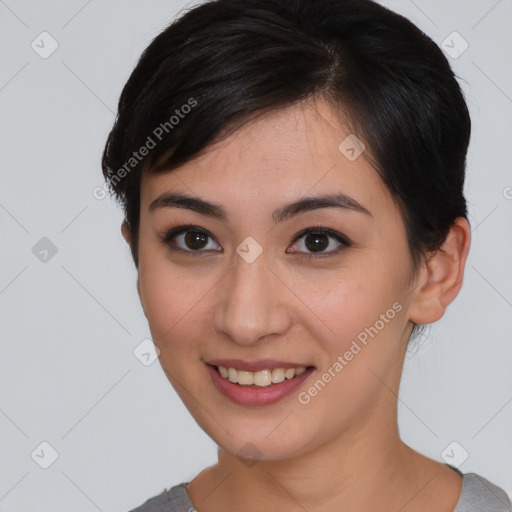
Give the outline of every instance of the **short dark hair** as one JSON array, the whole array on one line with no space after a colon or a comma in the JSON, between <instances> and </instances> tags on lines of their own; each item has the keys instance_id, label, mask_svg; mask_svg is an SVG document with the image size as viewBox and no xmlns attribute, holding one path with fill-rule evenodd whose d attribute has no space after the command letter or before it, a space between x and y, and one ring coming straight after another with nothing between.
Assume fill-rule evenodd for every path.
<instances>
[{"instance_id":1,"label":"short dark hair","mask_svg":"<svg viewBox=\"0 0 512 512\"><path fill-rule=\"evenodd\" d=\"M211 0L187 10L159 34L144 51L120 96L117 118L105 146L102 162L103 172L111 190L123 207L126 221L132 235L131 252L137 268L141 173L143 168L153 172L170 171L205 152L209 144L225 138L248 122L267 112L313 97L323 97L370 151L365 153L391 193L403 217L415 275L422 256L441 247L456 217L468 218L463 189L471 123L464 97L449 63L441 50L425 33L404 17L370 0ZM145 158L135 159L133 152L152 145Z\"/></svg>"}]
</instances>

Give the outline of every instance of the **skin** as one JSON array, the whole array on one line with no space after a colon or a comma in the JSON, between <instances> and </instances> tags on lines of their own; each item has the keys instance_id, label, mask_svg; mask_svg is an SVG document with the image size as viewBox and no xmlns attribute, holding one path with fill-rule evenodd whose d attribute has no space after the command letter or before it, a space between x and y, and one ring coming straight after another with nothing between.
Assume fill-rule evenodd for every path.
<instances>
[{"instance_id":1,"label":"skin","mask_svg":"<svg viewBox=\"0 0 512 512\"><path fill-rule=\"evenodd\" d=\"M414 322L422 325L439 319L460 290L470 242L470 229L466 219L456 219L442 248L430 254L411 283L412 264L402 218L387 188L363 156L350 162L337 147L349 135L327 104L319 98L266 114L175 171L159 174L143 173L141 185L138 292L165 373L197 423L219 446L218 463L199 474L187 487L192 501L198 512L247 510L332 511L453 511L461 491L462 480L453 470L416 452L400 440L397 423L397 396L405 353ZM313 365L317 368L297 392L265 408L236 405L214 388L204 362L214 358L275 359ZM298 402L298 392L306 390L344 353L362 330L374 324L396 302L403 307L307 405ZM273 225L271 211L303 196L336 192L348 194L370 211L371 215L335 208L314 209ZM349 239L351 245L328 258L301 258L299 254L310 253L305 237L293 242L299 230L317 225L336 231ZM223 205L229 216L225 222L183 208L160 208L149 212L150 203L164 191L178 191ZM188 255L173 251L160 240L171 227L190 223L211 233L203 253ZM234 251L247 236L254 237L264 252L249 264ZM248 442L258 448L257 460L247 465L236 456ZM340 242L328 237L329 245L323 252L335 251ZM130 230L123 224L122 234L130 244ZM194 252L179 236L178 247Z\"/></svg>"}]
</instances>

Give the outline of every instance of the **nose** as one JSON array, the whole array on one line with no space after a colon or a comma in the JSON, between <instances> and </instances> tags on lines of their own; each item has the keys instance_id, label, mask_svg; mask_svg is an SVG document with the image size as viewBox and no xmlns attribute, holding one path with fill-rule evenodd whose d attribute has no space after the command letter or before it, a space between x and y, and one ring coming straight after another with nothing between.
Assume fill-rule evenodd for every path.
<instances>
[{"instance_id":1,"label":"nose","mask_svg":"<svg viewBox=\"0 0 512 512\"><path fill-rule=\"evenodd\" d=\"M266 336L277 335L282 336L291 328L292 322L288 307L291 293L276 275L276 271L263 254L250 264L236 254L235 263L228 276L219 283L221 289L217 290L212 322L214 331L226 335L235 342L242 345L253 345Z\"/></svg>"}]
</instances>

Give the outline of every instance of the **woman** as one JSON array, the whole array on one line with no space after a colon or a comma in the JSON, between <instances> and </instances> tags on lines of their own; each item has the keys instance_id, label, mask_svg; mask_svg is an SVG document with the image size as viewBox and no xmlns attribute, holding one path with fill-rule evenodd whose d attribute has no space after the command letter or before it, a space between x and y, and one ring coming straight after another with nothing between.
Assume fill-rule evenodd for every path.
<instances>
[{"instance_id":1,"label":"woman","mask_svg":"<svg viewBox=\"0 0 512 512\"><path fill-rule=\"evenodd\" d=\"M397 397L406 347L422 326L440 319L461 288L471 238L463 189L470 120L465 101L448 62L437 45L408 20L369 0L216 0L191 9L162 32L145 51L121 94L118 117L104 149L103 170L108 184L126 211L121 233L130 246L138 274L137 289L164 372L198 424L219 445L218 464L142 504L136 511L223 511L272 509L322 511L508 511L512 508L504 491L480 476L428 458L401 442L397 424Z\"/></svg>"}]
</instances>

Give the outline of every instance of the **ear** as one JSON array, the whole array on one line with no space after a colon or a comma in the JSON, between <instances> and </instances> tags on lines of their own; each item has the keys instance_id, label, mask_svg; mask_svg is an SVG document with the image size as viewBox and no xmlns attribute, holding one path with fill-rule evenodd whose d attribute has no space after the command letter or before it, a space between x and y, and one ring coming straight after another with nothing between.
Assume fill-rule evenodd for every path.
<instances>
[{"instance_id":1,"label":"ear","mask_svg":"<svg viewBox=\"0 0 512 512\"><path fill-rule=\"evenodd\" d=\"M131 232L129 228L128 224L125 220L122 224L121 229L122 235L126 242L130 245L131 243ZM144 306L144 300L141 292L140 279L140 273L139 271L137 278L136 286L139 297L139 299L145 315L147 317Z\"/></svg>"},{"instance_id":2,"label":"ear","mask_svg":"<svg viewBox=\"0 0 512 512\"><path fill-rule=\"evenodd\" d=\"M125 221L124 221L121 226L121 232L123 237L128 244L129 246L131 242L131 233L127 222Z\"/></svg>"},{"instance_id":3,"label":"ear","mask_svg":"<svg viewBox=\"0 0 512 512\"><path fill-rule=\"evenodd\" d=\"M409 319L416 324L425 324L437 321L444 315L447 307L456 297L462 286L465 266L470 247L471 233L468 221L462 217L458 217L450 229L445 241L439 249L431 253L425 266L420 273L420 277L414 291L414 298L409 309Z\"/></svg>"},{"instance_id":4,"label":"ear","mask_svg":"<svg viewBox=\"0 0 512 512\"><path fill-rule=\"evenodd\" d=\"M145 312L144 299L141 291L140 278L140 273L138 273L137 281L136 286L137 286L137 290L142 308L145 316L147 317L146 310Z\"/></svg>"}]
</instances>

